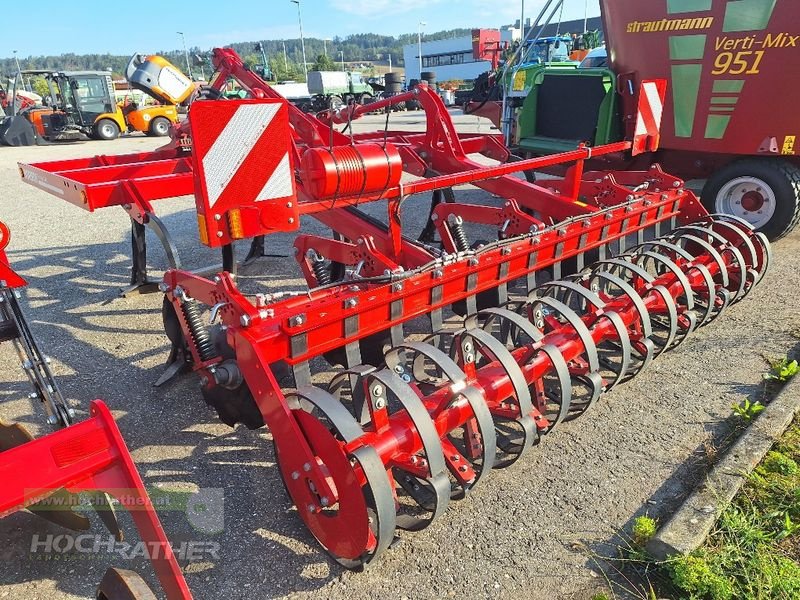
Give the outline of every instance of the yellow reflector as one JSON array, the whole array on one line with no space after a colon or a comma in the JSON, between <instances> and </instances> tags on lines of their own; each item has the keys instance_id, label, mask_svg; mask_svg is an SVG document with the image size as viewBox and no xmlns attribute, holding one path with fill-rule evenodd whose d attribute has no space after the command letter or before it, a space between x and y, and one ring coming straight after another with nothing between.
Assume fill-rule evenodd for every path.
<instances>
[{"instance_id":1,"label":"yellow reflector","mask_svg":"<svg viewBox=\"0 0 800 600\"><path fill-rule=\"evenodd\" d=\"M229 227L230 237L234 239L240 239L244 237L240 211L239 209L233 209L227 212L227 216Z\"/></svg>"},{"instance_id":2,"label":"yellow reflector","mask_svg":"<svg viewBox=\"0 0 800 600\"><path fill-rule=\"evenodd\" d=\"M199 235L201 243L208 245L209 241L208 234L206 227L206 223L204 215L198 213L197 215L198 227Z\"/></svg>"}]
</instances>

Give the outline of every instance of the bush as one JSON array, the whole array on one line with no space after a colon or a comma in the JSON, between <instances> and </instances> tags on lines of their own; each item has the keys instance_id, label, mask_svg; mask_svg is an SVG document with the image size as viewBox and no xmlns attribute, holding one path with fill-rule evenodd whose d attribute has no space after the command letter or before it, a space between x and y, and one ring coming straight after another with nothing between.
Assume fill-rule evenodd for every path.
<instances>
[{"instance_id":1,"label":"bush","mask_svg":"<svg viewBox=\"0 0 800 600\"><path fill-rule=\"evenodd\" d=\"M769 451L763 462L763 467L766 471L783 475L792 475L797 474L800 469L795 461L791 458L780 452L774 451Z\"/></svg>"},{"instance_id":2,"label":"bush","mask_svg":"<svg viewBox=\"0 0 800 600\"><path fill-rule=\"evenodd\" d=\"M690 600L698 600L708 598L715 600L730 600L733 596L733 588L732 583L718 572L705 558L702 554L685 556L675 559L668 564L672 583L682 590L688 592Z\"/></svg>"},{"instance_id":3,"label":"bush","mask_svg":"<svg viewBox=\"0 0 800 600\"><path fill-rule=\"evenodd\" d=\"M632 531L633 541L637 546L641 547L645 546L650 539L656 534L656 522L653 518L646 516L639 516L634 521Z\"/></svg>"}]
</instances>

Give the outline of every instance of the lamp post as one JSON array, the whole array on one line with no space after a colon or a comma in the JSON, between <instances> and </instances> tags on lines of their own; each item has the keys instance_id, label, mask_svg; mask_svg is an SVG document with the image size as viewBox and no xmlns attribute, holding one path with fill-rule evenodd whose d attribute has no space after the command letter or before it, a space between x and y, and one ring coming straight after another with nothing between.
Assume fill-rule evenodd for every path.
<instances>
[{"instance_id":1,"label":"lamp post","mask_svg":"<svg viewBox=\"0 0 800 600\"><path fill-rule=\"evenodd\" d=\"M190 79L193 79L192 71L185 39L185 36L183 32L178 31L177 34L181 36L187 68L188 75Z\"/></svg>"},{"instance_id":2,"label":"lamp post","mask_svg":"<svg viewBox=\"0 0 800 600\"><path fill-rule=\"evenodd\" d=\"M330 38L324 38L323 40L324 50L324 54L327 59L328 54L327 53L327 41L332 41L332 39Z\"/></svg>"},{"instance_id":3,"label":"lamp post","mask_svg":"<svg viewBox=\"0 0 800 600\"><path fill-rule=\"evenodd\" d=\"M300 0L289 0L297 5L298 14L298 18L300 33L300 37L302 52L303 65L304 73L307 80L307 71L306 54L305 50L303 32L301 11Z\"/></svg>"},{"instance_id":4,"label":"lamp post","mask_svg":"<svg viewBox=\"0 0 800 600\"><path fill-rule=\"evenodd\" d=\"M588 20L588 0L585 0L584 21L584 33L588 33L588 26L587 28Z\"/></svg>"},{"instance_id":5,"label":"lamp post","mask_svg":"<svg viewBox=\"0 0 800 600\"><path fill-rule=\"evenodd\" d=\"M339 52L342 69L343 73L345 70L345 65L344 60L343 51L340 50Z\"/></svg>"},{"instance_id":6,"label":"lamp post","mask_svg":"<svg viewBox=\"0 0 800 600\"><path fill-rule=\"evenodd\" d=\"M421 45L422 27L426 26L426 22L420 21L418 25L418 42L419 76L420 80L423 66L422 61L422 52Z\"/></svg>"}]
</instances>

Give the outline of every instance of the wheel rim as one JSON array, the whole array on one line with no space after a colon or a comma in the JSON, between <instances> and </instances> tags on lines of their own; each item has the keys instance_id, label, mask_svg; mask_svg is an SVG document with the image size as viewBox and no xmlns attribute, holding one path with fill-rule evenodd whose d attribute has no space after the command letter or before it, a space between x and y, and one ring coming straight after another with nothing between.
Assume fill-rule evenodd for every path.
<instances>
[{"instance_id":1,"label":"wheel rim","mask_svg":"<svg viewBox=\"0 0 800 600\"><path fill-rule=\"evenodd\" d=\"M717 195L715 206L717 211L739 217L747 221L756 228L762 227L768 223L774 215L776 207L776 200L775 193L767 183L757 177L743 176L732 179L721 188Z\"/></svg>"},{"instance_id":2,"label":"wheel rim","mask_svg":"<svg viewBox=\"0 0 800 600\"><path fill-rule=\"evenodd\" d=\"M105 124L101 126L101 132L102 136L106 138L110 138L113 137L114 133L114 129L112 125L108 124Z\"/></svg>"},{"instance_id":3,"label":"wheel rim","mask_svg":"<svg viewBox=\"0 0 800 600\"><path fill-rule=\"evenodd\" d=\"M162 135L167 133L168 129L168 125L165 121L161 120L157 120L155 124L155 128L156 132Z\"/></svg>"}]
</instances>

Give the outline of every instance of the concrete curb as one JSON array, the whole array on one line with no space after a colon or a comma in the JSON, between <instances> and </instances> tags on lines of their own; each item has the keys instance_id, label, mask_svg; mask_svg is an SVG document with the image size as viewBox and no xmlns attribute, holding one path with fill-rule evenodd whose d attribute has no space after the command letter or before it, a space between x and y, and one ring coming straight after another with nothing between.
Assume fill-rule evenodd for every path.
<instances>
[{"instance_id":1,"label":"concrete curb","mask_svg":"<svg viewBox=\"0 0 800 600\"><path fill-rule=\"evenodd\" d=\"M677 511L646 546L647 551L656 559L663 560L675 554L687 554L699 547L705 540L722 511L728 505L739 490L747 477L786 429L800 410L800 375L791 379L754 421L720 461L711 470L705 483L698 486Z\"/></svg>"}]
</instances>

